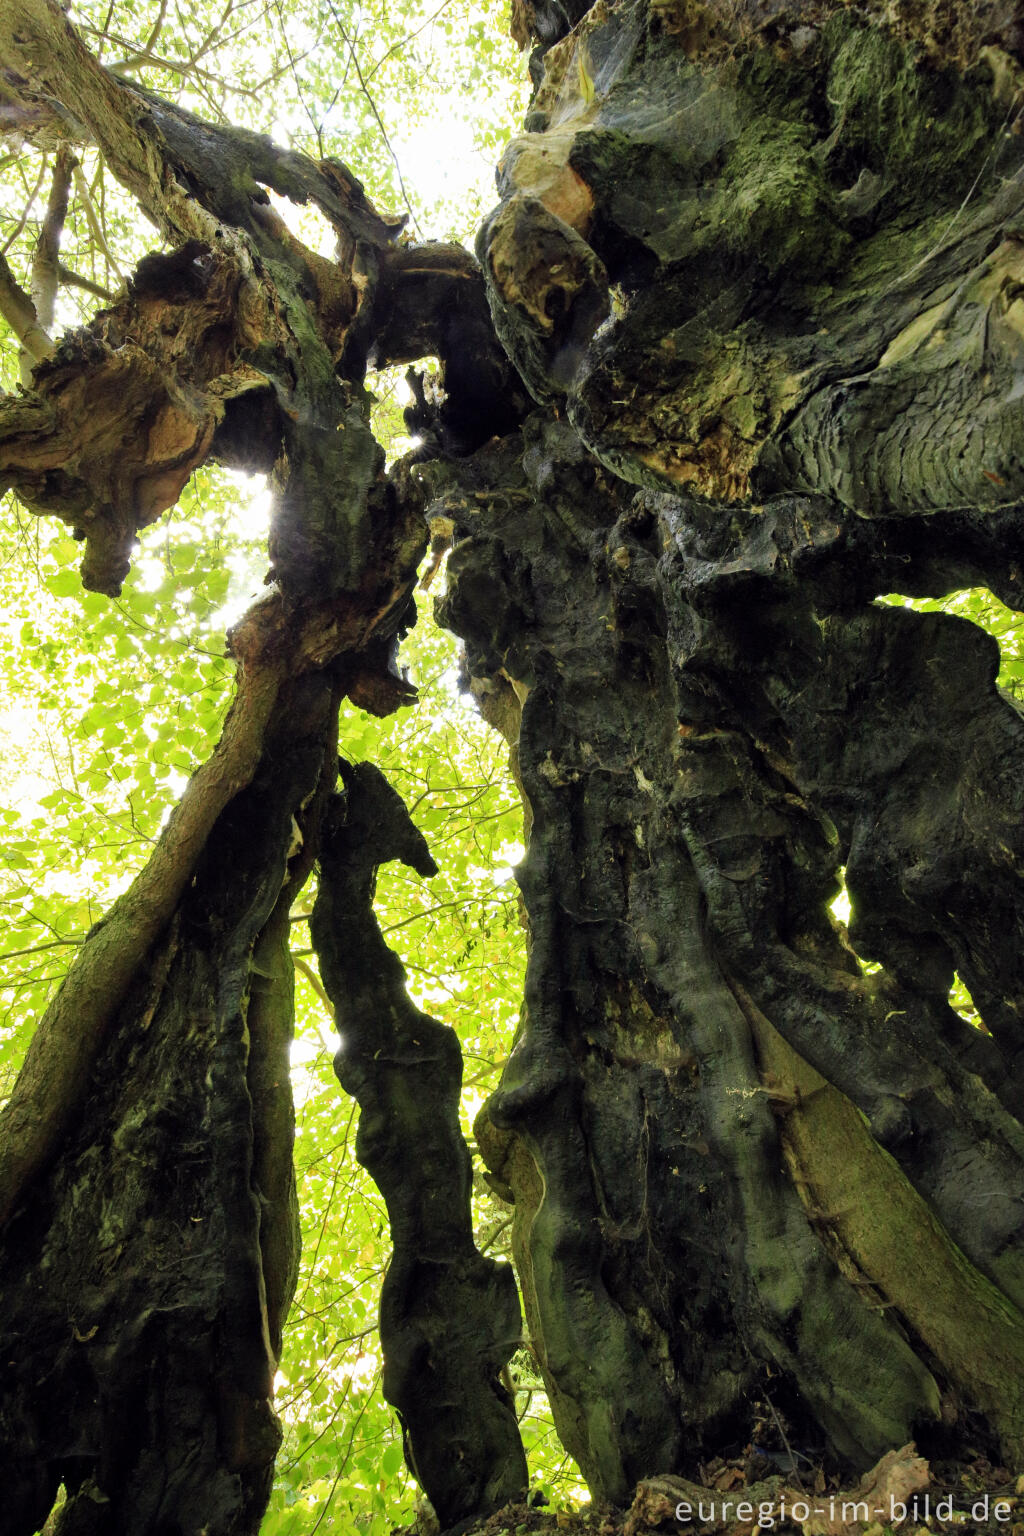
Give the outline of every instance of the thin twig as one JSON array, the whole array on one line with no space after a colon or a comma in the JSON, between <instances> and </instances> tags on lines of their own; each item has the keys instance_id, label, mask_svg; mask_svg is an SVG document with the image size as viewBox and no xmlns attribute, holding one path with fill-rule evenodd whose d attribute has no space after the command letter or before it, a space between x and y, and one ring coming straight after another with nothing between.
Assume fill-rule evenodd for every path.
<instances>
[{"instance_id":1,"label":"thin twig","mask_svg":"<svg viewBox=\"0 0 1024 1536\"><path fill-rule=\"evenodd\" d=\"M73 171L74 181L77 194L82 204L92 237L120 284L124 282L124 275L110 249L91 193L80 165L76 164Z\"/></svg>"},{"instance_id":2,"label":"thin twig","mask_svg":"<svg viewBox=\"0 0 1024 1536\"><path fill-rule=\"evenodd\" d=\"M789 1459L791 1473L800 1491L804 1492L795 1455L787 1437L781 1420L770 1397L765 1396L777 1430Z\"/></svg>"},{"instance_id":3,"label":"thin twig","mask_svg":"<svg viewBox=\"0 0 1024 1536\"><path fill-rule=\"evenodd\" d=\"M0 255L5 255L20 235L25 226L48 169L49 165L49 156L44 156L36 181L25 206L11 234L0 249Z\"/></svg>"},{"instance_id":4,"label":"thin twig","mask_svg":"<svg viewBox=\"0 0 1024 1536\"><path fill-rule=\"evenodd\" d=\"M7 952L0 953L0 962L33 954L58 947L77 946L83 942L83 938L68 938L66 939L56 939L45 943Z\"/></svg>"},{"instance_id":5,"label":"thin twig","mask_svg":"<svg viewBox=\"0 0 1024 1536\"><path fill-rule=\"evenodd\" d=\"M293 954L293 963L303 974L324 1006L330 1019L334 1021L335 1016L333 1006L319 978L306 961Z\"/></svg>"},{"instance_id":6,"label":"thin twig","mask_svg":"<svg viewBox=\"0 0 1024 1536\"><path fill-rule=\"evenodd\" d=\"M408 210L413 225L422 240L423 237L404 182L399 164L386 130L362 72L358 57L352 42L332 0L328 0L328 7L334 17L344 42L349 51L361 88L380 131L387 150L395 168L404 202Z\"/></svg>"},{"instance_id":7,"label":"thin twig","mask_svg":"<svg viewBox=\"0 0 1024 1536\"><path fill-rule=\"evenodd\" d=\"M290 71L294 82L296 93L303 110L308 118L317 142L317 151L320 158L324 158L323 124L318 124L314 115L306 100L296 67L297 61L294 57L288 37L282 7L279 0L275 2L280 33L288 58Z\"/></svg>"}]
</instances>

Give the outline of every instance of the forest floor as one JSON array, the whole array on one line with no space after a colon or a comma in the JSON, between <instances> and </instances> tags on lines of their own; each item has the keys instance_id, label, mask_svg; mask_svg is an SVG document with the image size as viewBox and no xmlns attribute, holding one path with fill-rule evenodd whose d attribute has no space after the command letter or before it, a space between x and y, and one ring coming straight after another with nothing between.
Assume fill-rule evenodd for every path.
<instances>
[{"instance_id":1,"label":"forest floor","mask_svg":"<svg viewBox=\"0 0 1024 1536\"><path fill-rule=\"evenodd\" d=\"M925 1462L911 1445L888 1454L855 1487L801 1456L797 1472L795 1459L751 1448L731 1461L717 1458L700 1469L700 1483L669 1476L652 1478L641 1484L628 1511L599 1505L553 1509L526 1503L511 1505L467 1529L463 1536L670 1536L754 1536L765 1529L794 1536L937 1536L956 1531L972 1536L1024 1536L1024 1478L967 1448L959 1460Z\"/></svg>"}]
</instances>

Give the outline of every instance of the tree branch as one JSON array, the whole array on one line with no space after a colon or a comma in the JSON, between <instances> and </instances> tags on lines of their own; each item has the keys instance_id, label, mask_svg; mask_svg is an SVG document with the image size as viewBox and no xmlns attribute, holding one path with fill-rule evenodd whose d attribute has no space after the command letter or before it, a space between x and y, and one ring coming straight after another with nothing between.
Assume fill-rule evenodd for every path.
<instances>
[{"instance_id":1,"label":"tree branch","mask_svg":"<svg viewBox=\"0 0 1024 1536\"><path fill-rule=\"evenodd\" d=\"M124 282L124 275L109 245L89 187L81 168L76 161L74 168L74 178L77 192L83 207L92 237L97 247L104 257L110 269L120 282Z\"/></svg>"},{"instance_id":2,"label":"tree branch","mask_svg":"<svg viewBox=\"0 0 1024 1536\"><path fill-rule=\"evenodd\" d=\"M153 943L173 913L212 828L224 806L250 782L262 749L264 732L284 674L281 663L262 669L241 671L238 694L213 757L195 773L149 861L126 892L85 939L76 962L40 1022L9 1101L0 1114L0 1228L13 1214L27 1185L49 1161L86 1086L90 1067L121 1003Z\"/></svg>"},{"instance_id":3,"label":"tree branch","mask_svg":"<svg viewBox=\"0 0 1024 1536\"><path fill-rule=\"evenodd\" d=\"M54 351L54 345L46 330L39 323L35 308L29 295L18 282L5 257L0 254L0 312L12 329L22 347L21 372L22 383L30 388L32 359L37 362L52 355Z\"/></svg>"},{"instance_id":4,"label":"tree branch","mask_svg":"<svg viewBox=\"0 0 1024 1536\"><path fill-rule=\"evenodd\" d=\"M59 250L67 213L72 174L79 164L68 146L61 146L57 153L46 211L37 242L31 269L30 292L38 323L46 332L50 332L53 326L56 299L59 281Z\"/></svg>"},{"instance_id":5,"label":"tree branch","mask_svg":"<svg viewBox=\"0 0 1024 1536\"><path fill-rule=\"evenodd\" d=\"M335 1018L335 1009L317 974L307 961L293 954L292 959L295 966L303 975L322 1004L333 1026ZM307 919L310 914L304 914Z\"/></svg>"},{"instance_id":6,"label":"tree branch","mask_svg":"<svg viewBox=\"0 0 1024 1536\"><path fill-rule=\"evenodd\" d=\"M5 254L14 244L19 237L27 222L44 179L48 165L48 158L44 156L34 185L12 231L0 248L0 254ZM20 156L14 155L9 159L16 162ZM5 160L5 166L9 161Z\"/></svg>"},{"instance_id":7,"label":"tree branch","mask_svg":"<svg viewBox=\"0 0 1024 1536\"><path fill-rule=\"evenodd\" d=\"M384 249L393 242L405 221L383 216L371 205L357 179L333 160L318 164L304 155L277 147L265 134L205 122L141 85L128 83L97 63L55 0L8 0L0 13L0 57L5 58L0 114L25 133L41 132L60 141L97 144L115 177L136 197L149 218L176 244L192 238L220 244L225 222L260 240L261 230L257 213L267 186L301 204L313 200L342 236Z\"/></svg>"},{"instance_id":8,"label":"tree branch","mask_svg":"<svg viewBox=\"0 0 1024 1536\"><path fill-rule=\"evenodd\" d=\"M107 301L113 301L116 296L112 290L75 271L62 262L58 262L58 275L61 283L66 286L78 288L97 297Z\"/></svg>"}]
</instances>

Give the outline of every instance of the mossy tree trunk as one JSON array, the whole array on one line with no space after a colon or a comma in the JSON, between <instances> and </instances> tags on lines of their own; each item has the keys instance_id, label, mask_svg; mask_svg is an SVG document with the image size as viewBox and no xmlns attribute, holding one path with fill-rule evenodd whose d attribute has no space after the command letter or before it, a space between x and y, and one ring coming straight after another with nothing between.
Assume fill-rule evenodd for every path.
<instances>
[{"instance_id":1,"label":"mossy tree trunk","mask_svg":"<svg viewBox=\"0 0 1024 1536\"><path fill-rule=\"evenodd\" d=\"M1023 607L1024 85L1010 5L850 7L826 0L648 0L513 7L516 35L537 42L529 131L508 150L478 254L401 246L340 164L308 162L234 129L209 129L100 71L50 0L13 0L0 24L7 82L36 122L59 100L169 236L174 253L145 261L113 309L55 350L39 342L31 394L0 402L0 473L37 511L62 516L86 539L86 581L115 591L137 529L161 514L204 458L274 469L273 592L235 632L240 694L218 753L190 788L148 871L92 938L44 1023L9 1108L0 1162L5 1340L20 1359L0 1411L17 1474L14 1530L31 1532L62 1477L73 1490L75 1531L254 1530L275 1448L266 1390L292 1274L288 1108L277 1069L289 1019L283 913L318 850L322 874L314 939L349 1041L338 1072L364 1113L359 1151L386 1193L396 1252L381 1318L386 1387L403 1417L410 1461L448 1524L495 1505L524 1479L514 1420L497 1378L517 1335L508 1277L480 1260L469 1237L467 1161L454 1110L460 1068L452 1035L413 1009L369 910L375 867L396 856L426 871L430 856L370 764L347 767L335 795L334 707L341 692L382 713L408 699L388 664L428 529L455 539L441 618L465 639L473 689L513 741L532 832L521 879L532 943L521 1034L477 1133L496 1186L515 1202L514 1244L528 1327L564 1441L597 1494L627 1500L635 1482L744 1442L768 1403L798 1439L862 1468L915 1434L925 1447L948 1443L968 1417L1010 1463L1024 1460L1024 1125L1020 1117L1024 719L996 684L996 644L966 621L874 602L986 584L1009 606ZM383 473L359 394L366 359L407 361L440 355L447 397L420 401L421 462ZM269 211L265 187L320 205L339 233L336 263L303 250ZM973 1028L948 1003L957 971L986 1026ZM51 1302L38 1300L38 1274L51 1255L68 1269ZM843 870L853 909L848 931L830 915ZM124 404L161 431L128 434ZM423 1115L420 1072L444 1113ZM432 1227L441 1184L455 1204Z\"/></svg>"},{"instance_id":2,"label":"mossy tree trunk","mask_svg":"<svg viewBox=\"0 0 1024 1536\"><path fill-rule=\"evenodd\" d=\"M28 294L1 294L39 359L26 393L0 399L0 487L14 486L30 510L63 518L84 542L83 583L116 596L138 532L172 506L193 469L208 459L272 475L269 589L230 633L238 687L217 751L192 779L144 870L88 938L37 1030L0 1125L0 1311L5 1367L0 1384L0 1442L6 1531L28 1536L45 1521L61 1482L68 1493L55 1527L66 1536L131 1536L170 1531L246 1536L260 1528L280 1437L271 1390L298 1262L288 1050L293 1025L288 913L337 817L338 707L342 697L383 716L416 698L392 663L429 535L419 492L407 474L387 479L362 383L371 344L385 361L435 350L472 392L477 422L467 447L516 422L521 395L490 327L481 273L463 250L434 244L413 261L396 243L402 221L381 217L341 162L312 162L247 131L205 124L102 70L53 0L14 0L0 12L0 46L10 118L39 132L91 141L169 241L170 253L145 257L111 307L57 344L43 335ZM457 1123L460 1052L453 1032L432 1026L441 1039L435 1075L449 1108L435 1161L423 1163L415 1144L422 1113L414 1095L394 1093L389 1061L363 1062L359 1096L388 1103L388 1132L406 1152L404 1203L383 1173L398 1260L381 1329L388 1388L403 1421L410 1455L446 1525L522 1493L527 1475L512 1405L499 1379L522 1331L511 1269L483 1259L472 1245L468 1152ZM271 209L267 188L320 209L338 236L334 261L304 248ZM446 1209L459 1263L440 1255L436 1296L396 1283L399 1267L420 1276L444 1246L422 1217L426 1198ZM348 877L334 860L337 890L368 867L356 848Z\"/></svg>"},{"instance_id":3,"label":"mossy tree trunk","mask_svg":"<svg viewBox=\"0 0 1024 1536\"><path fill-rule=\"evenodd\" d=\"M557 7L518 7L538 43L528 132L503 157L497 207L477 241L498 333L539 405L522 432L435 476L433 510L456 526L443 619L466 639L477 693L525 698L516 750L533 829L522 879L532 950L520 1039L477 1131L495 1177L516 1203L515 1243L526 1309L561 1434L595 1491L623 1500L639 1477L747 1440L767 1400L799 1437L862 1466L915 1435L934 1447L974 1408L1009 1464L1024 1458L1024 1129L1020 1117L1024 720L996 685L997 645L966 621L874 603L885 593L938 596L979 583L1020 608L1024 473L1022 73L1006 8L626 2L558 20ZM955 970L967 982L985 1027L973 1028L948 1003ZM844 872L853 911L848 933L829 913Z\"/></svg>"}]
</instances>

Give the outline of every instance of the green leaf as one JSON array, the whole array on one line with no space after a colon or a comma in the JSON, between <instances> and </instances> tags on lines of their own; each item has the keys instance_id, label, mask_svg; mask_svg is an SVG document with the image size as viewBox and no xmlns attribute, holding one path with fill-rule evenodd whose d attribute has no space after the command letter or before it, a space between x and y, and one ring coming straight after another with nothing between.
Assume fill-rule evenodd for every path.
<instances>
[{"instance_id":1,"label":"green leaf","mask_svg":"<svg viewBox=\"0 0 1024 1536\"><path fill-rule=\"evenodd\" d=\"M77 570L59 570L46 577L45 582L48 591L52 594L59 597L66 597L81 591L81 579Z\"/></svg>"},{"instance_id":2,"label":"green leaf","mask_svg":"<svg viewBox=\"0 0 1024 1536\"><path fill-rule=\"evenodd\" d=\"M380 1467L382 1475L389 1478L394 1477L402 1466L404 1459L401 1444L393 1443L384 1452L381 1458Z\"/></svg>"}]
</instances>

